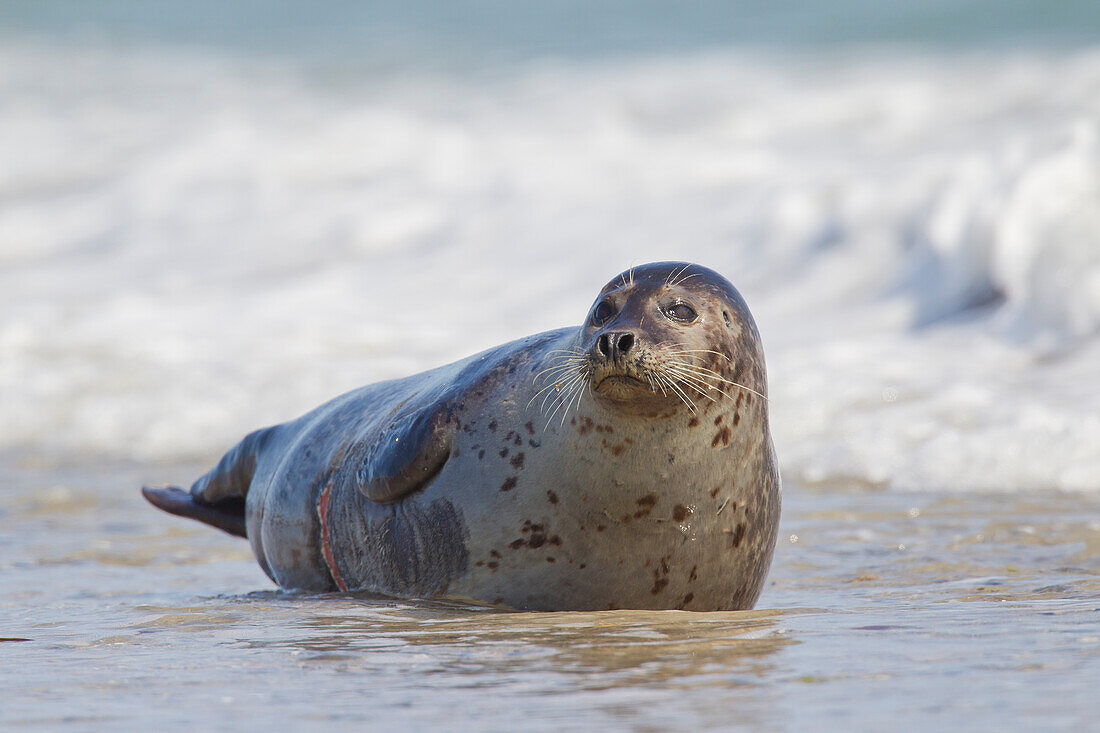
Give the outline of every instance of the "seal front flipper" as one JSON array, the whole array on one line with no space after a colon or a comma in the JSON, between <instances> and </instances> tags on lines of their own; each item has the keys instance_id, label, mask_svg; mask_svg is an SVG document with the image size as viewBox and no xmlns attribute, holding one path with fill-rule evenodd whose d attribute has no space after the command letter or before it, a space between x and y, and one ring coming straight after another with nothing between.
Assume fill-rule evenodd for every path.
<instances>
[{"instance_id":1,"label":"seal front flipper","mask_svg":"<svg viewBox=\"0 0 1100 733\"><path fill-rule=\"evenodd\" d=\"M356 475L359 491L376 503L392 503L424 487L438 475L451 455L453 439L459 424L455 414L473 393L487 392L493 380L516 370L515 358L523 359L528 350L563 337L571 328L537 335L488 351L455 365L456 369L434 388L421 391L400 403L380 422L361 434L357 445L362 452Z\"/></svg>"},{"instance_id":2,"label":"seal front flipper","mask_svg":"<svg viewBox=\"0 0 1100 733\"><path fill-rule=\"evenodd\" d=\"M244 510L244 503L242 499L230 499L214 504L204 504L199 502L189 493L178 487L166 486L162 488L142 487L142 494L153 505L171 514L195 519L223 530L231 535L246 537Z\"/></svg>"},{"instance_id":3,"label":"seal front flipper","mask_svg":"<svg viewBox=\"0 0 1100 733\"><path fill-rule=\"evenodd\" d=\"M403 404L391 414L376 435L367 443L365 455L356 472L356 478L360 491L375 503L391 503L423 487L435 477L443 467L450 455L453 433L447 400L427 396L413 399Z\"/></svg>"}]
</instances>

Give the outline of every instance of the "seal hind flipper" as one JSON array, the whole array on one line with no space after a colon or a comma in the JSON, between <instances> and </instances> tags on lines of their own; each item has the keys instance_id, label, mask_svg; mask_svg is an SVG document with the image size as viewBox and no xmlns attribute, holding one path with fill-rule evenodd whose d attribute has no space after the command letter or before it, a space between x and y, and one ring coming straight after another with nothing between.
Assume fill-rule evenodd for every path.
<instances>
[{"instance_id":1,"label":"seal hind flipper","mask_svg":"<svg viewBox=\"0 0 1100 733\"><path fill-rule=\"evenodd\" d=\"M232 498L213 504L205 504L198 501L189 493L178 487L167 486L160 488L142 487L142 494L153 505L171 514L195 519L220 529L234 536L247 537L245 526L244 501L239 498Z\"/></svg>"},{"instance_id":2,"label":"seal hind flipper","mask_svg":"<svg viewBox=\"0 0 1100 733\"><path fill-rule=\"evenodd\" d=\"M198 520L240 537L246 537L245 502L256 468L258 455L276 428L265 428L251 433L226 454L213 469L196 481L188 492L178 487L151 488L143 487L142 492L146 499L155 506L169 513Z\"/></svg>"},{"instance_id":3,"label":"seal hind flipper","mask_svg":"<svg viewBox=\"0 0 1100 733\"><path fill-rule=\"evenodd\" d=\"M214 468L195 482L191 488L191 494L202 504L210 505L219 504L228 499L238 499L243 500L246 496L256 469L258 455L278 426L255 431L249 434L232 449L226 453Z\"/></svg>"},{"instance_id":4,"label":"seal hind flipper","mask_svg":"<svg viewBox=\"0 0 1100 733\"><path fill-rule=\"evenodd\" d=\"M402 405L386 427L382 429L368 445L365 458L358 468L356 476L360 491L373 501L379 503L391 503L423 487L437 475L450 456L452 436L448 409L444 400L429 400L427 405Z\"/></svg>"}]
</instances>

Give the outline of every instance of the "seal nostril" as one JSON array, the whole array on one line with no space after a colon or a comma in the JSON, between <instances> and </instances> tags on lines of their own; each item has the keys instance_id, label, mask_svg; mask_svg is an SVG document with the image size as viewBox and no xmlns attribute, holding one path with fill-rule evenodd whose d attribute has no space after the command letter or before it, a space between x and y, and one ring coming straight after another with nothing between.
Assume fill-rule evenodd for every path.
<instances>
[{"instance_id":1,"label":"seal nostril","mask_svg":"<svg viewBox=\"0 0 1100 733\"><path fill-rule=\"evenodd\" d=\"M634 344L635 339L632 334L626 333L628 334L623 334L618 338L617 348L620 353L624 354L628 352Z\"/></svg>"},{"instance_id":2,"label":"seal nostril","mask_svg":"<svg viewBox=\"0 0 1100 733\"><path fill-rule=\"evenodd\" d=\"M597 350L604 356L610 358L610 349L609 340L607 334L601 334L597 340Z\"/></svg>"}]
</instances>

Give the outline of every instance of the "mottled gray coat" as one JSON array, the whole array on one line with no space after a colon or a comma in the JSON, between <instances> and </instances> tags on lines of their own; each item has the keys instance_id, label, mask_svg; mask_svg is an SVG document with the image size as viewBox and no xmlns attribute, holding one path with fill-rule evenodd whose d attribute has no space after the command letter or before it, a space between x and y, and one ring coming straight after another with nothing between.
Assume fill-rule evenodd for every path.
<instances>
[{"instance_id":1,"label":"mottled gray coat","mask_svg":"<svg viewBox=\"0 0 1100 733\"><path fill-rule=\"evenodd\" d=\"M679 263L656 263L625 273L604 288L584 326L538 334L413 377L371 385L339 397L299 419L250 434L182 499L178 490L146 490L150 500L169 511L194 517L247 537L264 571L280 586L313 590L363 590L398 596L467 598L525 609L683 608L702 610L751 608L761 592L775 545L780 508L780 484L768 423L765 368L758 333L746 305L730 284L712 271ZM677 358L696 367L695 375L715 374L712 388L680 380L678 393L665 382L653 375ZM683 323L668 313L696 316Z\"/></svg>"}]
</instances>

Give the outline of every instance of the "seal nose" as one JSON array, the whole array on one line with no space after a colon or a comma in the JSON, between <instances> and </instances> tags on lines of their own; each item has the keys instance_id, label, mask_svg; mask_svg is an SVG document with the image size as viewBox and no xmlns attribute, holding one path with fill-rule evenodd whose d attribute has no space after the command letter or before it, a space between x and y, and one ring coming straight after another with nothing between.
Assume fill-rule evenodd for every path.
<instances>
[{"instance_id":1,"label":"seal nose","mask_svg":"<svg viewBox=\"0 0 1100 733\"><path fill-rule=\"evenodd\" d=\"M597 340L597 349L608 361L616 361L626 356L627 354L635 344L635 336L627 332L613 332L601 334Z\"/></svg>"}]
</instances>

